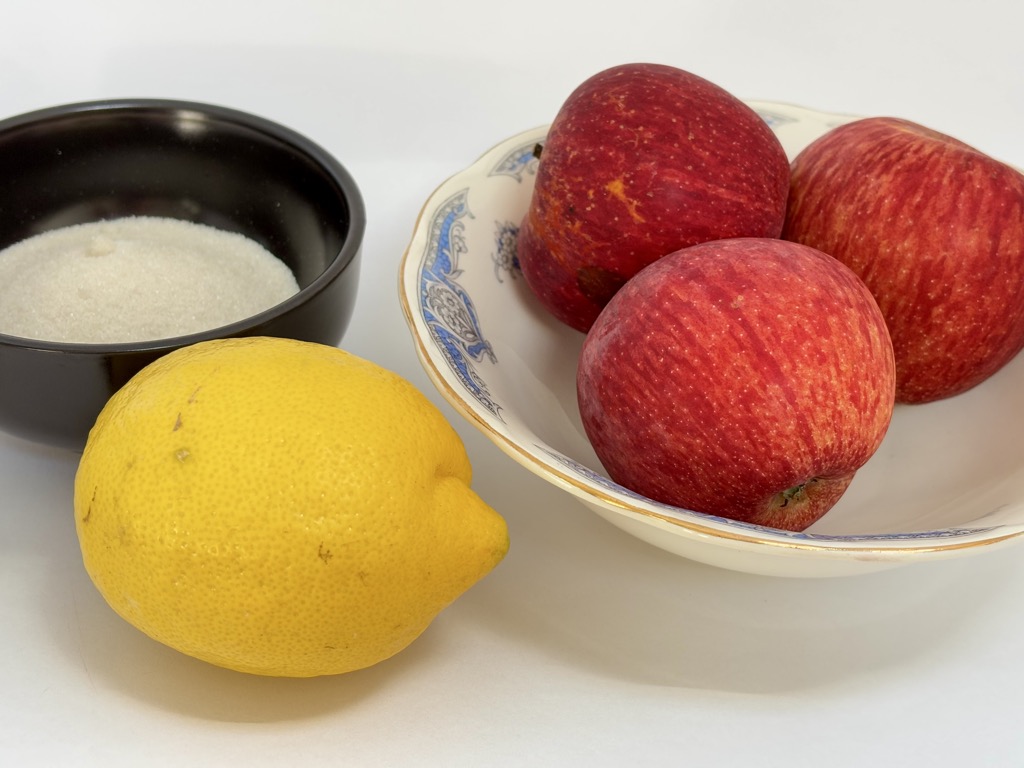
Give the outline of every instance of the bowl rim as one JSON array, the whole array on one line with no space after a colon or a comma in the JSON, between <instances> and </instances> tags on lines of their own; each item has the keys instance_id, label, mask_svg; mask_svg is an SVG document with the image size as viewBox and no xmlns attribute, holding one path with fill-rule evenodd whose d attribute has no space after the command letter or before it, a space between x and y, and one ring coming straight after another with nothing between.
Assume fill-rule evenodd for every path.
<instances>
[{"instance_id":1,"label":"bowl rim","mask_svg":"<svg viewBox=\"0 0 1024 768\"><path fill-rule=\"evenodd\" d=\"M28 338L0 332L0 344L27 350L95 356L134 353L158 353L204 341L238 334L286 314L322 292L353 263L361 250L366 228L366 207L360 188L347 168L320 144L287 126L256 114L217 104L189 100L129 97L75 102L38 109L0 119L0 134L39 123L69 119L87 113L99 112L122 113L143 112L151 114L193 112L257 132L279 143L296 149L327 174L343 195L349 215L348 227L341 246L322 273L307 285L278 304L238 321L189 334L150 340L107 343L63 342Z\"/></svg>"},{"instance_id":2,"label":"bowl rim","mask_svg":"<svg viewBox=\"0 0 1024 768\"><path fill-rule=\"evenodd\" d=\"M494 427L469 399L456 390L432 357L413 305L407 282L412 274L420 274L419 259L424 223L437 205L456 186L471 186L473 177L490 161L507 153L510 147L544 138L551 124L544 124L515 134L494 144L471 163L449 176L434 188L419 211L412 234L399 266L399 290L401 306L419 358L433 384L452 407L508 456L533 473L567 491L585 504L603 506L605 512L622 514L635 521L644 520L670 526L693 541L710 539L722 546L749 551L799 551L817 558L836 560L855 559L893 566L922 554L950 555L1006 542L1024 535L1024 527L995 525L988 527L955 528L897 534L834 535L784 531L740 522L679 508L680 517L660 512L643 504L631 504L529 452L511 436ZM763 100L747 100L751 106L791 110L821 117L848 120L854 116L843 113L824 112L779 102ZM941 530L960 531L957 535L943 536Z\"/></svg>"}]
</instances>

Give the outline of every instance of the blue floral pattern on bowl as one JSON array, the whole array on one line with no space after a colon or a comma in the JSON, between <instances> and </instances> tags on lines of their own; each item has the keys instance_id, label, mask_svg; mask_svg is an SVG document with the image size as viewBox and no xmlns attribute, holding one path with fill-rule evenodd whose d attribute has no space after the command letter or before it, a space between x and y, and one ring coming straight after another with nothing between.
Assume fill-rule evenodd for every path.
<instances>
[{"instance_id":1,"label":"blue floral pattern on bowl","mask_svg":"<svg viewBox=\"0 0 1024 768\"><path fill-rule=\"evenodd\" d=\"M468 206L468 189L463 189L448 198L438 209L430 223L430 235L420 267L420 309L423 319L451 369L467 392L490 413L501 420L501 409L475 368L475 363L484 361L497 362L493 349L484 337L474 303L468 292L459 283L459 258L467 251L463 235L463 217L471 216ZM496 222L495 249L492 257L495 267L495 275L499 282L503 280L502 273L515 277L519 270L516 248L518 225L512 222ZM507 175L521 182L526 174L535 173L537 164L537 142L528 142L513 149L500 159L490 171L490 175Z\"/></svg>"},{"instance_id":2,"label":"blue floral pattern on bowl","mask_svg":"<svg viewBox=\"0 0 1024 768\"><path fill-rule=\"evenodd\" d=\"M460 256L466 252L462 219L469 214L467 204L468 190L463 189L453 195L440 206L430 225L430 237L420 268L420 311L434 341L444 353L449 366L464 388L489 412L499 419L501 409L491 396L485 383L475 370L474 363L486 359L497 362L491 346L484 338L473 301L457 280L460 273L458 263Z\"/></svg>"}]
</instances>

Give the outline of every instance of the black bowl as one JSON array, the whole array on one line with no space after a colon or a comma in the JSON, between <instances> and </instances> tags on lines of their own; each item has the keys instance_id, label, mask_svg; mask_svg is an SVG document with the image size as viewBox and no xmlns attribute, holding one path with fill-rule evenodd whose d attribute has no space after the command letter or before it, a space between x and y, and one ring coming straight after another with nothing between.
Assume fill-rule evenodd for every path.
<instances>
[{"instance_id":1,"label":"black bowl","mask_svg":"<svg viewBox=\"0 0 1024 768\"><path fill-rule=\"evenodd\" d=\"M278 336L337 345L351 318L357 290L359 257L365 228L365 209L357 184L338 161L310 140L276 123L232 109L190 102L146 99L75 103L0 120L0 249L57 227L133 215L164 216L206 224L250 237L284 261L293 271L301 291L278 305L243 321L196 334L155 341L112 344L53 343L0 334L0 430L33 441L80 451L98 414L110 396L148 363L175 349L208 339L244 336Z\"/></svg>"}]
</instances>

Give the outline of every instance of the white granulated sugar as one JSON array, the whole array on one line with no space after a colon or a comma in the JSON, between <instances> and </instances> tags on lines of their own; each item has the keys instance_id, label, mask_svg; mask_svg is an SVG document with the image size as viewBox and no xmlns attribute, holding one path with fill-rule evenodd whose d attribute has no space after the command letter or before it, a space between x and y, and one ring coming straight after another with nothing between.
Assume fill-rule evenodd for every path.
<instances>
[{"instance_id":1,"label":"white granulated sugar","mask_svg":"<svg viewBox=\"0 0 1024 768\"><path fill-rule=\"evenodd\" d=\"M216 328L249 317L277 304L300 290L292 273L284 263L251 239L209 226L167 218L140 216L70 226L37 235L0 251L0 333L39 340L81 343L116 343L163 339Z\"/></svg>"}]
</instances>

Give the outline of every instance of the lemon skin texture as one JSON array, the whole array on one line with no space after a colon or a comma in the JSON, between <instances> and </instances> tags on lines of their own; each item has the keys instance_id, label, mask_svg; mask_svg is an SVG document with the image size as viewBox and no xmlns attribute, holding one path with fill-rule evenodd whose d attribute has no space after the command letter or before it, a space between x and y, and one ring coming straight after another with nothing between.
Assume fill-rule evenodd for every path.
<instances>
[{"instance_id":1,"label":"lemon skin texture","mask_svg":"<svg viewBox=\"0 0 1024 768\"><path fill-rule=\"evenodd\" d=\"M338 674L371 666L405 649L441 611L496 566L510 545L505 521L471 490L471 466L460 438L438 409L406 379L343 350L313 343L260 337L205 342L170 353L141 371L108 401L90 433L75 478L74 513L85 569L102 596L121 617L157 641L215 665L253 674L296 677Z\"/></svg>"}]
</instances>

